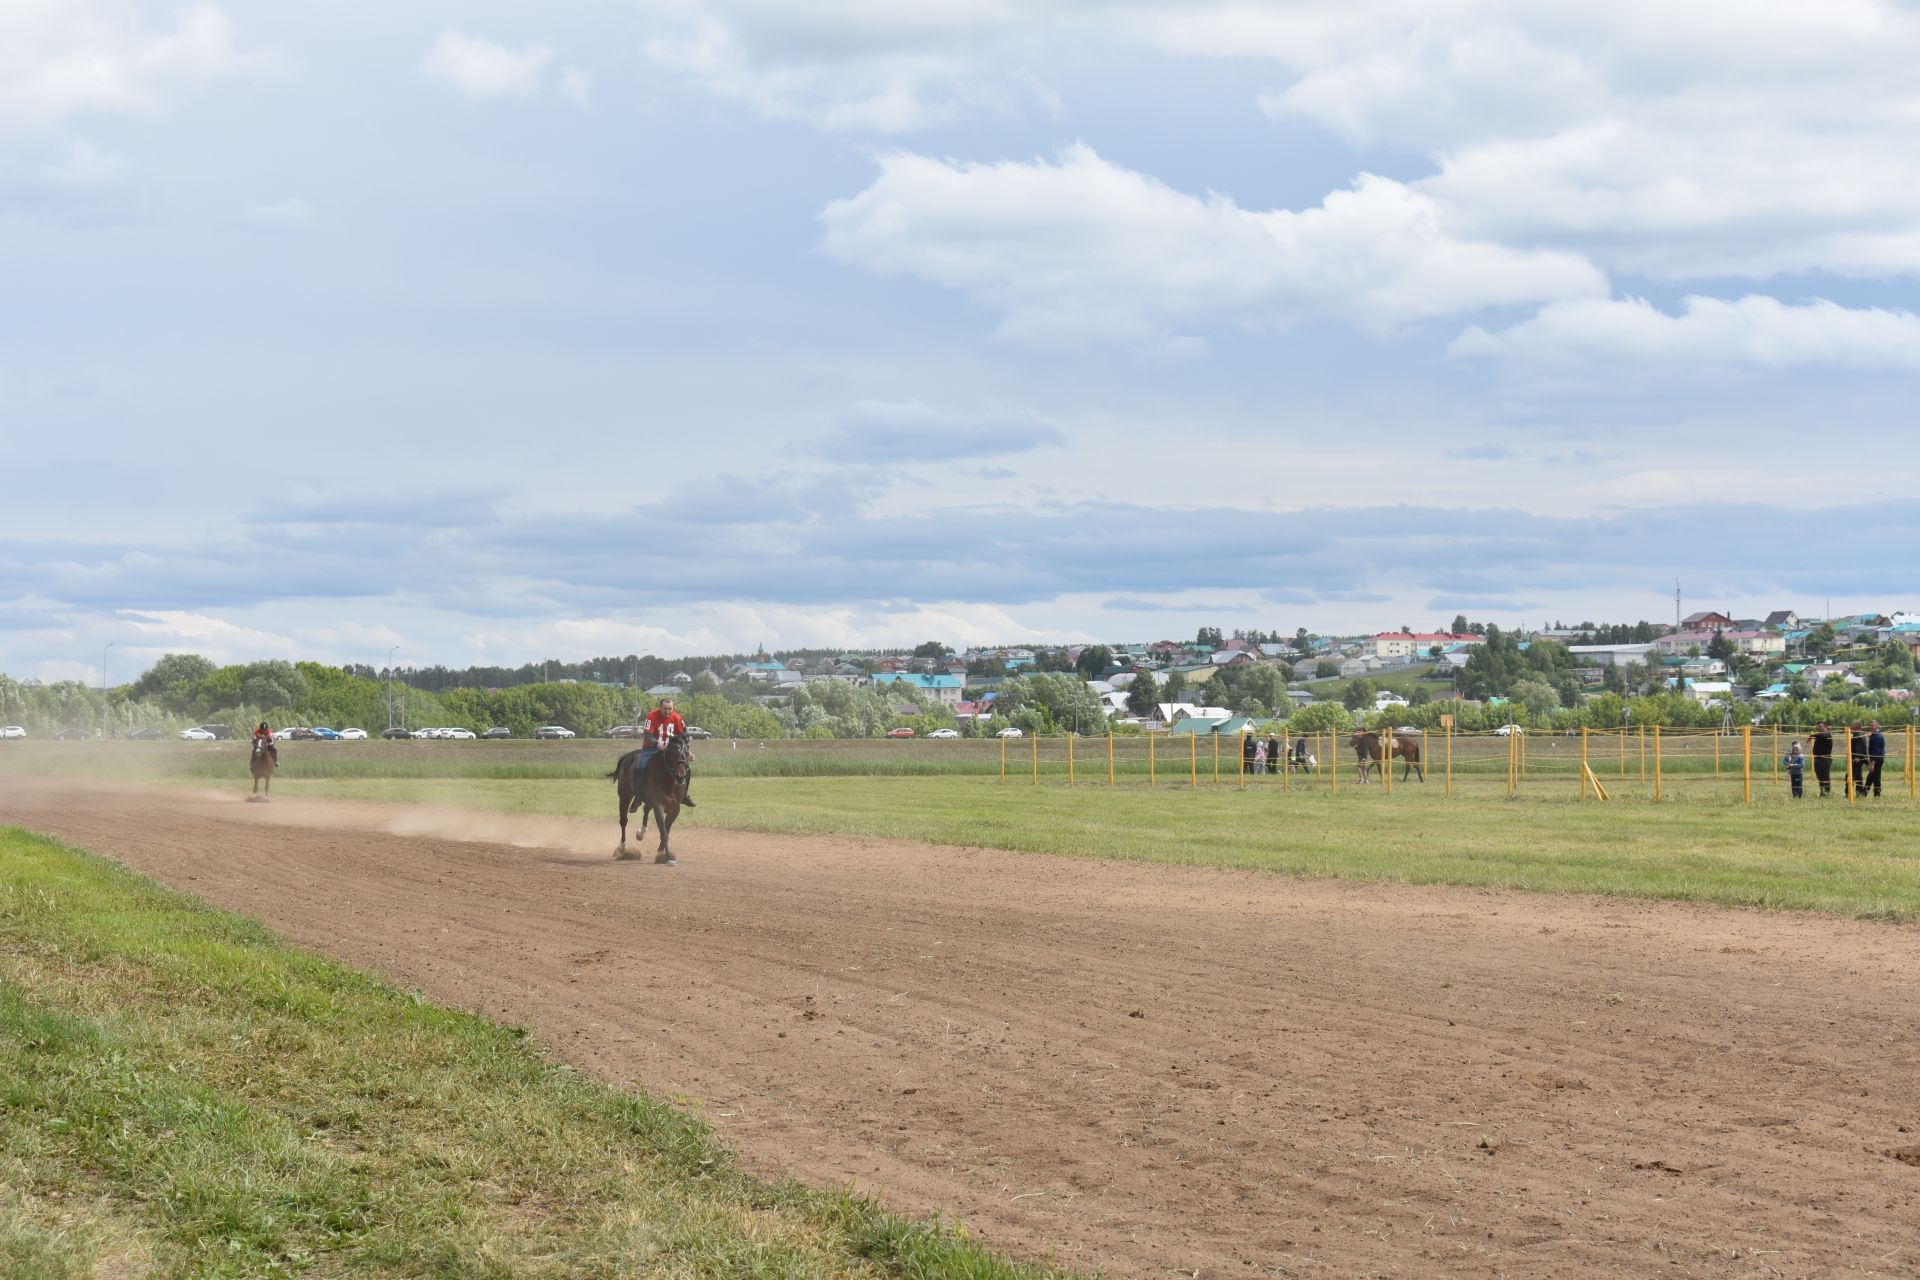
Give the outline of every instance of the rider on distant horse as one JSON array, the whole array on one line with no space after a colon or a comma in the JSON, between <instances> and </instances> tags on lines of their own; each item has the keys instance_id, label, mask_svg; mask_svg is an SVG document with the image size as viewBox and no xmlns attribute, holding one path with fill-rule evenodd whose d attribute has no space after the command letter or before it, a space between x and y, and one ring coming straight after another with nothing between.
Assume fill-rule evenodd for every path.
<instances>
[{"instance_id":1,"label":"rider on distant horse","mask_svg":"<svg viewBox=\"0 0 1920 1280\"><path fill-rule=\"evenodd\" d=\"M266 721L262 721L252 735L254 741L259 742L263 741L276 766L278 762L277 748L274 744L274 737Z\"/></svg>"},{"instance_id":2,"label":"rider on distant horse","mask_svg":"<svg viewBox=\"0 0 1920 1280\"><path fill-rule=\"evenodd\" d=\"M687 727L683 719L674 709L674 700L670 696L663 699L657 708L648 714L644 723L643 745L640 757L634 767L634 776L638 778L655 753L663 749L673 737L686 735ZM688 807L697 807L690 797L690 776L681 798L681 803Z\"/></svg>"}]
</instances>

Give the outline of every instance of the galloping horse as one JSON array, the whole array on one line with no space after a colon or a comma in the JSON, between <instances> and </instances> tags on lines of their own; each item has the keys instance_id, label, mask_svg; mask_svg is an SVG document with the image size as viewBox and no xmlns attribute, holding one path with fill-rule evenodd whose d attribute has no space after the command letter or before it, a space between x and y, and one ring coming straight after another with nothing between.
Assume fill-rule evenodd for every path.
<instances>
[{"instance_id":1,"label":"galloping horse","mask_svg":"<svg viewBox=\"0 0 1920 1280\"><path fill-rule=\"evenodd\" d=\"M270 747L264 738L257 738L253 741L249 767L253 781L253 791L248 799L270 798L271 782L277 763ZM263 780L267 794L264 798L260 794Z\"/></svg>"},{"instance_id":2,"label":"galloping horse","mask_svg":"<svg viewBox=\"0 0 1920 1280\"><path fill-rule=\"evenodd\" d=\"M1374 731L1355 730L1351 736L1356 754L1359 778L1362 783L1368 782L1370 770L1380 768L1382 763L1381 735ZM1424 771L1421 761L1420 739L1395 734L1387 760L1397 756L1403 760L1402 781L1406 779L1410 771L1417 773L1420 781L1424 782Z\"/></svg>"},{"instance_id":3,"label":"galloping horse","mask_svg":"<svg viewBox=\"0 0 1920 1280\"><path fill-rule=\"evenodd\" d=\"M639 762L644 750L630 751L621 757L608 777L616 780L619 800L620 843L615 855L619 859L631 859L640 855L628 852L626 845L628 814L637 808L642 811L642 835L650 815L656 817L659 834L658 852L654 861L669 866L678 865L669 847L669 832L677 817L690 775L691 747L685 735L669 738L667 746L653 754L641 768Z\"/></svg>"}]
</instances>

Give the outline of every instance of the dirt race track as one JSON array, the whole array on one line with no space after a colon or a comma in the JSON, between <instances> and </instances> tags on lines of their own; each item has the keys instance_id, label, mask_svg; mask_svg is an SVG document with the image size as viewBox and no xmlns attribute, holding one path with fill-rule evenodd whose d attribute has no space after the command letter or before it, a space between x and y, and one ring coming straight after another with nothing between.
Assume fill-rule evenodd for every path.
<instances>
[{"instance_id":1,"label":"dirt race track","mask_svg":"<svg viewBox=\"0 0 1920 1280\"><path fill-rule=\"evenodd\" d=\"M873 841L736 834L704 828L693 813L678 832L679 869L610 861L611 825L331 803L286 795L252 806L237 792L129 791L0 778L0 818L103 853L440 1001L531 1027L559 1055L604 1078L696 1100L754 1169L873 1189L903 1211L945 1211L1006 1250L1127 1276L1808 1276L1920 1274L1920 930L1911 927L1624 901L1337 883Z\"/></svg>"}]
</instances>

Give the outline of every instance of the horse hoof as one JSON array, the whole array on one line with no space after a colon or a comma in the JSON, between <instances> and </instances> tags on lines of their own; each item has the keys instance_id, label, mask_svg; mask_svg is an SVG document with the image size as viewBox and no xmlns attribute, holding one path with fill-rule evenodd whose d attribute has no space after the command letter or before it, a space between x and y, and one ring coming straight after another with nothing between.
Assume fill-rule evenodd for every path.
<instances>
[{"instance_id":1,"label":"horse hoof","mask_svg":"<svg viewBox=\"0 0 1920 1280\"><path fill-rule=\"evenodd\" d=\"M615 860L634 860L640 856L624 848L616 849Z\"/></svg>"},{"instance_id":2,"label":"horse hoof","mask_svg":"<svg viewBox=\"0 0 1920 1280\"><path fill-rule=\"evenodd\" d=\"M655 863L667 866L677 866L677 860L670 855L656 856Z\"/></svg>"}]
</instances>

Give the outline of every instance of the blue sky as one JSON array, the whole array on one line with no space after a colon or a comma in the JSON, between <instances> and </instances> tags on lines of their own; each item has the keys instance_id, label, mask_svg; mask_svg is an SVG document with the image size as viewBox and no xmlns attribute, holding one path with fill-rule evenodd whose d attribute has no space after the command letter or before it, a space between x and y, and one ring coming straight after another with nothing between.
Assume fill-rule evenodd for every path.
<instances>
[{"instance_id":1,"label":"blue sky","mask_svg":"<svg viewBox=\"0 0 1920 1280\"><path fill-rule=\"evenodd\" d=\"M174 649L220 658L503 663L591 653L1190 634L1198 624L1331 631L1442 624L1459 611L1501 623L1666 617L1676 576L1693 604L1744 611L1916 605L1920 276L1920 15L1891 2L1618 4L1570 14L1510 0L1264 3L654 0L527 6L13 1L0 12L0 406L9 481L0 521L0 671L94 680L105 644L120 680Z\"/></svg>"}]
</instances>

